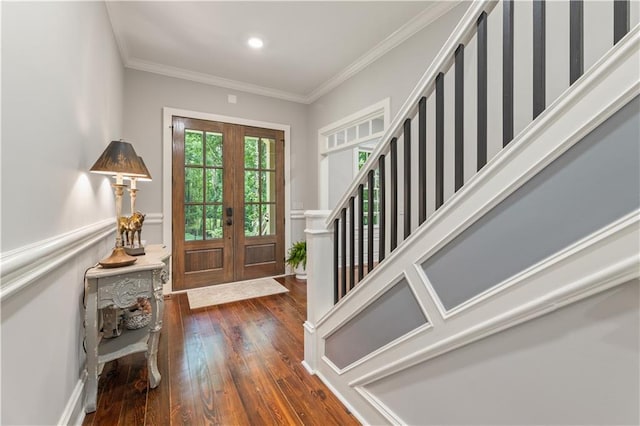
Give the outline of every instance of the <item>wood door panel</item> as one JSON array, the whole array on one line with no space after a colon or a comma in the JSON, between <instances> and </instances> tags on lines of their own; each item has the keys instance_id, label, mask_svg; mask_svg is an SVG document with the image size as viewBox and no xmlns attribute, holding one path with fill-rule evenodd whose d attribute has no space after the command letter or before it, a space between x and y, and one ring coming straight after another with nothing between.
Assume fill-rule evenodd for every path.
<instances>
[{"instance_id":1,"label":"wood door panel","mask_svg":"<svg viewBox=\"0 0 640 426\"><path fill-rule=\"evenodd\" d=\"M173 286L177 290L267 276L284 274L284 133L279 131L173 116L172 196Z\"/></svg>"},{"instance_id":2,"label":"wood door panel","mask_svg":"<svg viewBox=\"0 0 640 426\"><path fill-rule=\"evenodd\" d=\"M275 217L269 217L269 227L275 226L275 234L252 236L247 234L246 211L235 220L241 222L235 231L235 275L237 280L243 280L267 276L279 275L284 273L284 133L280 131L243 126L238 126L239 135L238 139L243 150L247 138L258 138L273 141L272 150L264 153L269 156L267 161L263 161L262 152L257 167L247 166L245 162L244 153L237 164L235 178L237 182L245 182L245 173L262 173L274 178L275 192L275 199L257 200L263 206L267 206L275 211ZM236 190L236 199L245 200L244 186L237 185ZM271 253L265 248L269 246L273 247ZM260 230L265 229L260 225ZM242 206L246 208L243 202Z\"/></svg>"},{"instance_id":3,"label":"wood door panel","mask_svg":"<svg viewBox=\"0 0 640 426\"><path fill-rule=\"evenodd\" d=\"M250 245L245 246L245 266L262 263L273 263L276 258L276 243L268 243L270 244Z\"/></svg>"},{"instance_id":4,"label":"wood door panel","mask_svg":"<svg viewBox=\"0 0 640 426\"><path fill-rule=\"evenodd\" d=\"M195 251L185 251L185 273L194 272L201 272L222 269L224 265L223 260L224 248L216 248L212 249Z\"/></svg>"}]
</instances>

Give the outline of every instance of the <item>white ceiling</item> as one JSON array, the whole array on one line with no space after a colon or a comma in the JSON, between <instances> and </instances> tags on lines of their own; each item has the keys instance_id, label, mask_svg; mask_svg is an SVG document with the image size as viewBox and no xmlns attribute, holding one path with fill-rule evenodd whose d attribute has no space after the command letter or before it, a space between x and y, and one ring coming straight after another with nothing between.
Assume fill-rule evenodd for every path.
<instances>
[{"instance_id":1,"label":"white ceiling","mask_svg":"<svg viewBox=\"0 0 640 426\"><path fill-rule=\"evenodd\" d=\"M416 1L300 2L186 2L164 2L158 1L142 2L108 1L107 8L125 66L132 68L305 103L310 103L348 78L455 6L455 2ZM256 52L245 44L250 36L260 36L265 42L264 48Z\"/></svg>"}]
</instances>

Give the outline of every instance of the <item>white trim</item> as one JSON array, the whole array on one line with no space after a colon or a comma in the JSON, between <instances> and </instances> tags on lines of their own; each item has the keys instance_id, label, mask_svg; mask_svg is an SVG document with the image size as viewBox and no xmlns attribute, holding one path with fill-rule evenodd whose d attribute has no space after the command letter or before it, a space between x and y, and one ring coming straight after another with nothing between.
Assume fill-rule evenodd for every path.
<instances>
[{"instance_id":1,"label":"white trim","mask_svg":"<svg viewBox=\"0 0 640 426\"><path fill-rule=\"evenodd\" d=\"M376 139L380 140L385 133L382 131L370 135L363 138L359 138L349 142L346 142L331 148L327 148L323 151L321 151L321 155L325 155L324 156L343 151L350 149L355 149L360 147L360 145L365 145L369 142ZM373 147L369 148L360 148L363 149L367 149L371 152L373 151ZM375 144L372 145L375 146Z\"/></svg>"},{"instance_id":2,"label":"white trim","mask_svg":"<svg viewBox=\"0 0 640 426\"><path fill-rule=\"evenodd\" d=\"M334 329L370 299L379 289L402 273L413 278L414 289L430 316L433 327L430 332L414 336L340 375L325 362L318 366L350 400L372 419L382 416L391 423L403 423L379 401L365 398L357 389L461 347L637 278L640 274L640 253L637 248L640 237L640 211L636 211L588 236L511 278L451 315L443 310L419 267L423 261L453 239L578 142L640 93L640 84L637 78L637 65L640 55L640 27L636 27L539 116L441 208L394 251L355 288L317 322L318 347L323 348L321 336ZM423 290L416 277L427 283Z\"/></svg>"},{"instance_id":3,"label":"white trim","mask_svg":"<svg viewBox=\"0 0 640 426\"><path fill-rule=\"evenodd\" d=\"M438 327L439 335L418 350L366 374L351 382L350 386L366 385L425 361L494 334L627 282L640 277L640 254L637 250L637 242L640 238L640 211L636 211L604 229L591 235L578 245L551 257L521 278L518 286L514 286L491 298L486 298L484 304Z\"/></svg>"},{"instance_id":4,"label":"white trim","mask_svg":"<svg viewBox=\"0 0 640 426\"><path fill-rule=\"evenodd\" d=\"M320 338L325 340L356 317L360 313L381 297L404 279L419 307L426 319L425 323L411 330L349 364L343 368L338 367L328 358L324 354L322 357L326 364L333 369L336 374L341 375L367 362L371 359L383 353L392 348L400 345L416 336L426 332L434 327L429 314L423 303L415 290L414 285L406 273L401 273L394 279L379 288L368 297L358 303L357 309L351 312L337 323L332 325L331 328L323 332ZM319 319L317 323L316 328L320 327L333 312L333 310ZM352 293L348 293L337 303L342 303Z\"/></svg>"},{"instance_id":5,"label":"white trim","mask_svg":"<svg viewBox=\"0 0 640 426\"><path fill-rule=\"evenodd\" d=\"M379 101L334 122L324 126L318 130L319 138L337 132L359 122L376 116L382 113L383 115L385 128L388 125L390 117L390 98L388 97ZM322 148L324 141L319 141L319 147Z\"/></svg>"},{"instance_id":6,"label":"white trim","mask_svg":"<svg viewBox=\"0 0 640 426\"><path fill-rule=\"evenodd\" d=\"M305 210L304 213L305 217L310 218L325 218L330 212L330 210Z\"/></svg>"},{"instance_id":7,"label":"white trim","mask_svg":"<svg viewBox=\"0 0 640 426\"><path fill-rule=\"evenodd\" d=\"M290 217L291 213L290 203L291 199L291 132L290 125L284 124L267 122L203 112L167 107L163 107L163 174L162 183L163 205L163 217L172 218L172 128L172 116L176 116L250 126L284 131L285 145L285 168L284 172L285 186L285 205L284 218ZM163 221L163 243L172 253L172 220ZM285 221L285 248L291 246L291 221Z\"/></svg>"},{"instance_id":8,"label":"white trim","mask_svg":"<svg viewBox=\"0 0 640 426\"><path fill-rule=\"evenodd\" d=\"M306 103L312 103L367 67L368 66L433 22L458 5L458 2L439 2L427 8L393 33L373 48L330 79L311 92L306 98Z\"/></svg>"},{"instance_id":9,"label":"white trim","mask_svg":"<svg viewBox=\"0 0 640 426\"><path fill-rule=\"evenodd\" d=\"M378 398L370 392L364 387L360 386L355 386L354 390L359 393L362 398L363 398L373 407L388 420L390 424L395 425L406 425L407 423L403 421L386 405Z\"/></svg>"},{"instance_id":10,"label":"white trim","mask_svg":"<svg viewBox=\"0 0 640 426\"><path fill-rule=\"evenodd\" d=\"M99 222L76 229L72 231L37 242L0 254L0 269L2 280L0 287L0 300L4 301L60 265L111 234L115 235L115 219L105 219Z\"/></svg>"},{"instance_id":11,"label":"white trim","mask_svg":"<svg viewBox=\"0 0 640 426\"><path fill-rule=\"evenodd\" d=\"M373 164L382 153L388 149L392 137L402 135L403 123L406 118L416 115L418 100L433 90L435 78L440 71L446 69L453 61L454 53L460 43L465 43L467 38L471 38L475 31L477 18L482 11L490 12L498 0L477 0L470 5L466 12L429 67L425 72L389 126L385 125L385 134L374 150L368 161L363 167L336 206L327 220L327 224L331 223L340 213L340 209L345 205L352 193L356 191L357 187Z\"/></svg>"},{"instance_id":12,"label":"white trim","mask_svg":"<svg viewBox=\"0 0 640 426\"><path fill-rule=\"evenodd\" d=\"M307 360L302 360L301 363L302 365L309 374L313 375L317 374L316 373L310 366L306 361Z\"/></svg>"},{"instance_id":13,"label":"white trim","mask_svg":"<svg viewBox=\"0 0 640 426\"><path fill-rule=\"evenodd\" d=\"M305 213L305 211L303 210L291 210L290 213L290 219L295 220L306 220Z\"/></svg>"},{"instance_id":14,"label":"white trim","mask_svg":"<svg viewBox=\"0 0 640 426\"><path fill-rule=\"evenodd\" d=\"M326 379L322 372L316 370L315 374L329 389L353 415L360 423L364 425L369 424L366 420L340 392L335 388L331 382Z\"/></svg>"},{"instance_id":15,"label":"white trim","mask_svg":"<svg viewBox=\"0 0 640 426\"><path fill-rule=\"evenodd\" d=\"M562 154L640 93L640 84L637 80L638 45L640 45L640 25L637 26L606 55L528 126L505 148L500 151L482 170L474 175L464 186L418 229L385 258L385 264L389 264L400 256L410 247L421 241L435 228L441 230L437 238L431 237L428 241L433 242L421 257L422 261L443 247ZM326 223L329 228L341 209L333 211ZM382 268L375 268L371 274L375 274ZM449 230L443 235L443 229ZM364 279L370 278L370 273Z\"/></svg>"},{"instance_id":16,"label":"white trim","mask_svg":"<svg viewBox=\"0 0 640 426\"><path fill-rule=\"evenodd\" d=\"M163 222L163 214L161 213L148 213L147 215L146 213L144 224L147 225L155 225L162 224Z\"/></svg>"},{"instance_id":17,"label":"white trim","mask_svg":"<svg viewBox=\"0 0 640 426\"><path fill-rule=\"evenodd\" d=\"M56 425L70 425L77 426L81 425L85 417L83 401L84 390L87 377L86 370L84 370L74 389Z\"/></svg>"},{"instance_id":18,"label":"white trim","mask_svg":"<svg viewBox=\"0 0 640 426\"><path fill-rule=\"evenodd\" d=\"M307 104L307 96L285 91L252 84L236 80L229 79L209 74L189 70L134 58L125 61L125 66L128 68L158 74L166 76L235 90L293 102Z\"/></svg>"},{"instance_id":19,"label":"white trim","mask_svg":"<svg viewBox=\"0 0 640 426\"><path fill-rule=\"evenodd\" d=\"M129 50L124 37L122 36L122 32L117 29L118 28L114 23L112 7L110 1L105 1L104 4L106 8L108 17L111 25L116 43L120 53L120 57L122 61L125 67L130 57Z\"/></svg>"},{"instance_id":20,"label":"white trim","mask_svg":"<svg viewBox=\"0 0 640 426\"><path fill-rule=\"evenodd\" d=\"M108 14L120 54L125 67L138 70L167 76L241 91L304 104L311 104L319 98L349 79L430 24L458 5L458 2L440 2L428 7L363 55L309 93L303 94L280 90L231 79L221 77L206 73L202 73L149 61L143 60L132 56L120 29L113 21L111 8L109 2L105 2Z\"/></svg>"},{"instance_id":21,"label":"white trim","mask_svg":"<svg viewBox=\"0 0 640 426\"><path fill-rule=\"evenodd\" d=\"M326 136L363 120L374 117L382 113L384 130L387 131L390 121L390 105L391 99L387 97L373 104L334 122L320 128L317 133L318 137L319 185L319 201L321 210L329 208L329 182L328 155L341 150L340 148L333 151L326 149L325 140ZM344 148L351 148L353 145L348 145Z\"/></svg>"},{"instance_id":22,"label":"white trim","mask_svg":"<svg viewBox=\"0 0 640 426\"><path fill-rule=\"evenodd\" d=\"M396 338L390 342L380 347L347 365L343 368L341 368L336 365L325 355L320 358L331 368L332 368L337 375L342 375L366 363L372 359L384 353L393 348L401 345L433 329L433 324L428 321L423 324L408 332ZM421 305L418 298L416 300L421 307Z\"/></svg>"}]
</instances>

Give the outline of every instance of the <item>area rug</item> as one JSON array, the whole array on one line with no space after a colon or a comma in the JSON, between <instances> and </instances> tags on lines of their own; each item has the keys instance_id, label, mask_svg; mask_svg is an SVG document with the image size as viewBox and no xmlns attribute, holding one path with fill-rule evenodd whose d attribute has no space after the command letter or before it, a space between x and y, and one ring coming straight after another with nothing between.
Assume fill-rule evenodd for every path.
<instances>
[{"instance_id":1,"label":"area rug","mask_svg":"<svg viewBox=\"0 0 640 426\"><path fill-rule=\"evenodd\" d=\"M225 284L221 284L205 288L190 290L187 292L190 308L194 309L228 303L243 300L266 296L288 292L289 290L271 278L259 279Z\"/></svg>"}]
</instances>

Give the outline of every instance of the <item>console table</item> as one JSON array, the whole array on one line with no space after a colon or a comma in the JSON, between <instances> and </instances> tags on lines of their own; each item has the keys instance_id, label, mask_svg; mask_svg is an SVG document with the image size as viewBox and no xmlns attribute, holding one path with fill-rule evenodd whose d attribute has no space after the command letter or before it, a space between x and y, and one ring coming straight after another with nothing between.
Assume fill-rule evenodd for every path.
<instances>
[{"instance_id":1,"label":"console table","mask_svg":"<svg viewBox=\"0 0 640 426\"><path fill-rule=\"evenodd\" d=\"M138 257L136 263L127 267L113 268L93 267L87 271L85 286L85 339L88 374L85 397L85 411L89 413L96 410L96 404L98 377L105 363L135 352L146 352L147 364L151 389L157 387L161 378L157 365L157 355L159 335L162 326L163 306L162 286L169 279L169 261L170 253L162 245L151 245L146 247L146 254ZM102 337L100 330L100 309L115 307L123 309L135 305L139 297L147 298L151 301L152 313L150 324L143 328L135 330L124 330L120 336L108 339Z\"/></svg>"}]
</instances>

